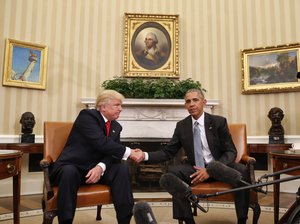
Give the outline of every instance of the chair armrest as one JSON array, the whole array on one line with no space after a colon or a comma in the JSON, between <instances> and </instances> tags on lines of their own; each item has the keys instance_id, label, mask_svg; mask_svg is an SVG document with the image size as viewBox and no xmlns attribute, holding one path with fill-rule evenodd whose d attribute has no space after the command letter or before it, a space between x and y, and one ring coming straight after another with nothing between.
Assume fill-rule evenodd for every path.
<instances>
[{"instance_id":1,"label":"chair armrest","mask_svg":"<svg viewBox=\"0 0 300 224\"><path fill-rule=\"evenodd\" d=\"M255 184L256 182L255 177L254 166L256 162L256 159L253 157L247 156L249 155L244 155L241 160L241 163L245 164L249 170L250 176L250 178L251 184Z\"/></svg>"},{"instance_id":2,"label":"chair armrest","mask_svg":"<svg viewBox=\"0 0 300 224\"><path fill-rule=\"evenodd\" d=\"M49 167L52 161L51 157L40 161L40 165L43 171L44 175L44 191L43 193L45 198L48 200L54 196L54 193L50 182L49 175Z\"/></svg>"},{"instance_id":3,"label":"chair armrest","mask_svg":"<svg viewBox=\"0 0 300 224\"><path fill-rule=\"evenodd\" d=\"M240 162L246 165L253 165L253 167L256 162L256 159L253 157L247 155L243 155Z\"/></svg>"}]
</instances>

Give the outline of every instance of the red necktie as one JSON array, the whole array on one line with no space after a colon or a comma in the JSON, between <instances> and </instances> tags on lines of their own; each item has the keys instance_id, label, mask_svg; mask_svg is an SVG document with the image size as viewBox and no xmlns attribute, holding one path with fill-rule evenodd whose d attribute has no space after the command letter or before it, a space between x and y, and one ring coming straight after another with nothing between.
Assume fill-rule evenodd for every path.
<instances>
[{"instance_id":1,"label":"red necktie","mask_svg":"<svg viewBox=\"0 0 300 224\"><path fill-rule=\"evenodd\" d=\"M106 125L106 136L108 137L109 136L110 128L111 121L107 121L105 125Z\"/></svg>"}]
</instances>

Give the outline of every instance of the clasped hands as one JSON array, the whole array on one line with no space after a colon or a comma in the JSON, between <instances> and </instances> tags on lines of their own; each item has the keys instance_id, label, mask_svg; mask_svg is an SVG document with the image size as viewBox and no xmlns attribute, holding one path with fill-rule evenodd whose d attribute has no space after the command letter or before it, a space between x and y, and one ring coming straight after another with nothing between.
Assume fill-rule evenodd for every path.
<instances>
[{"instance_id":1,"label":"clasped hands","mask_svg":"<svg viewBox=\"0 0 300 224\"><path fill-rule=\"evenodd\" d=\"M144 152L141 149L137 148L136 149L132 149L129 157L131 159L137 163L139 163L144 160L145 156Z\"/></svg>"}]
</instances>

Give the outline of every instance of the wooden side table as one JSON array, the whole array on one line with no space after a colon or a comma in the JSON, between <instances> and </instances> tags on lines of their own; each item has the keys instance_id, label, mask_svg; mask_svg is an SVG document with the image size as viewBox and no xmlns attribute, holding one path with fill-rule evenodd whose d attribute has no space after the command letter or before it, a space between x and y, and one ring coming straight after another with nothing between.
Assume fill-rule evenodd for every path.
<instances>
[{"instance_id":1,"label":"wooden side table","mask_svg":"<svg viewBox=\"0 0 300 224\"><path fill-rule=\"evenodd\" d=\"M3 149L19 150L23 152L24 153L43 153L43 143L0 143L0 150Z\"/></svg>"},{"instance_id":2,"label":"wooden side table","mask_svg":"<svg viewBox=\"0 0 300 224\"><path fill-rule=\"evenodd\" d=\"M268 170L269 168L268 164L269 162L269 158L268 153L270 152L277 151L281 151L288 150L291 146L291 144L271 144L263 143L265 144L259 143L252 143L248 144L248 149L249 155L255 158L256 159L256 163L254 166L256 171L257 170Z\"/></svg>"},{"instance_id":3,"label":"wooden side table","mask_svg":"<svg viewBox=\"0 0 300 224\"><path fill-rule=\"evenodd\" d=\"M249 153L267 153L275 151L281 151L288 150L291 146L291 144L248 144L248 147Z\"/></svg>"},{"instance_id":4,"label":"wooden side table","mask_svg":"<svg viewBox=\"0 0 300 224\"><path fill-rule=\"evenodd\" d=\"M0 150L0 179L9 178L9 177L13 177L13 206L14 220L14 224L19 224L20 222L20 200L21 178L21 158L23 153L21 151L17 150Z\"/></svg>"},{"instance_id":5,"label":"wooden side table","mask_svg":"<svg viewBox=\"0 0 300 224\"><path fill-rule=\"evenodd\" d=\"M285 169L295 167L300 165L300 154L295 154L287 153L287 151L280 151L276 152L271 152L270 154L272 158L273 162L273 172L276 172ZM273 197L274 201L274 223L277 224L282 224L286 222L289 216L293 210L294 209L293 204L288 210L280 220L278 222L279 216L279 207L280 199L279 201L280 191L280 183L276 183L278 184L274 184L274 193ZM286 174L290 175L300 175L300 170L296 170L288 173ZM276 175L273 177L273 181L274 180L280 179L280 175Z\"/></svg>"}]
</instances>

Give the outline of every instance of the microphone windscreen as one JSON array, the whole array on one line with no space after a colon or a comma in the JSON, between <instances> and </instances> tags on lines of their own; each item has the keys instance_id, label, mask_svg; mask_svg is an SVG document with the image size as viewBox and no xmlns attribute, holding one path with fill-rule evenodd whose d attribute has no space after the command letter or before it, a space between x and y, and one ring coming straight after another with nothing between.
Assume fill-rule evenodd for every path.
<instances>
[{"instance_id":1,"label":"microphone windscreen","mask_svg":"<svg viewBox=\"0 0 300 224\"><path fill-rule=\"evenodd\" d=\"M191 189L188 184L183 181L172 173L167 173L162 175L159 182L161 187L165 188L173 197L176 197L182 199L187 199L191 204L196 206L202 211L206 213L208 211L199 205L199 201L197 196L193 194Z\"/></svg>"},{"instance_id":2,"label":"microphone windscreen","mask_svg":"<svg viewBox=\"0 0 300 224\"><path fill-rule=\"evenodd\" d=\"M222 163L218 161L212 161L207 165L206 170L210 177L217 180L221 182L227 183L235 187L239 185L241 183L242 177L241 173L234 169L229 167Z\"/></svg>"},{"instance_id":3,"label":"microphone windscreen","mask_svg":"<svg viewBox=\"0 0 300 224\"><path fill-rule=\"evenodd\" d=\"M187 184L180 179L178 177L171 173L167 173L162 175L159 182L161 187L162 187L168 191L173 197L184 198L188 197L186 196L192 193L191 189L188 184Z\"/></svg>"},{"instance_id":4,"label":"microphone windscreen","mask_svg":"<svg viewBox=\"0 0 300 224\"><path fill-rule=\"evenodd\" d=\"M133 213L136 224L157 224L157 222L153 214L152 210L150 206L147 202L142 201L136 203L133 208Z\"/></svg>"}]
</instances>

